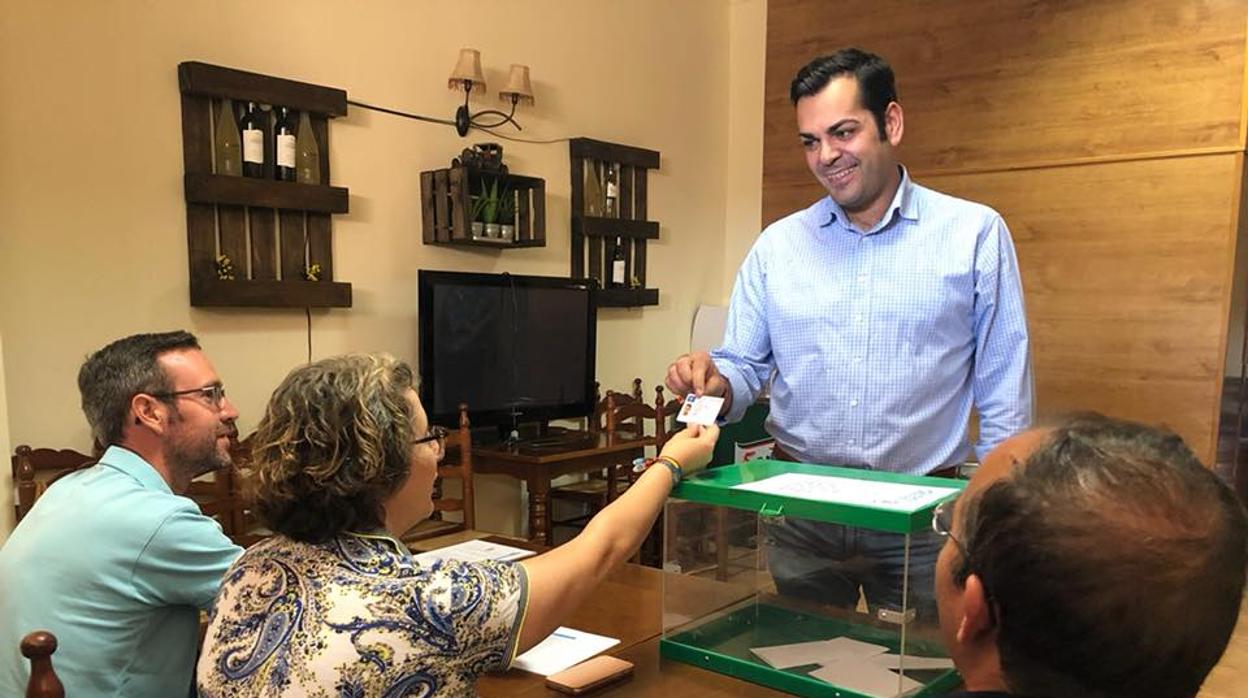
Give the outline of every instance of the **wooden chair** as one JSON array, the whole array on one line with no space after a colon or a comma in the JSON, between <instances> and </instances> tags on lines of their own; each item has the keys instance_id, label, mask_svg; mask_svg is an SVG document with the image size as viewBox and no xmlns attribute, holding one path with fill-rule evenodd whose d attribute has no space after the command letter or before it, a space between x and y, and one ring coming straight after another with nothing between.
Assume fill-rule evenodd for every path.
<instances>
[{"instance_id":1,"label":"wooden chair","mask_svg":"<svg viewBox=\"0 0 1248 698\"><path fill-rule=\"evenodd\" d=\"M252 507L251 477L253 473L252 462L252 445L253 433L239 441L231 448L232 464L229 470L228 482L230 487L229 504L229 517L231 521L231 527L228 534L236 544L245 548L275 534L262 523Z\"/></svg>"},{"instance_id":2,"label":"wooden chair","mask_svg":"<svg viewBox=\"0 0 1248 698\"><path fill-rule=\"evenodd\" d=\"M475 504L473 490L472 447L470 424L467 405L459 404L459 427L449 432L446 439L446 454L442 463L438 467L438 478L435 484L434 499L434 511L430 518L421 522L403 535L402 540L407 543L464 531L470 531L475 528ZM448 497L443 489L445 478L459 479L461 492L459 497ZM448 520L443 517L445 512L460 512L460 521Z\"/></svg>"},{"instance_id":3,"label":"wooden chair","mask_svg":"<svg viewBox=\"0 0 1248 698\"><path fill-rule=\"evenodd\" d=\"M57 640L52 633L45 631L36 631L25 635L20 644L20 652L30 661L31 671L25 694L26 698L64 698L65 694L63 685L55 673L52 663L51 656L57 648Z\"/></svg>"},{"instance_id":4,"label":"wooden chair","mask_svg":"<svg viewBox=\"0 0 1248 698\"><path fill-rule=\"evenodd\" d=\"M210 479L196 479L191 482L185 494L198 504L202 513L216 520L221 526L224 533L233 538L235 526L234 465L211 472Z\"/></svg>"},{"instance_id":5,"label":"wooden chair","mask_svg":"<svg viewBox=\"0 0 1248 698\"><path fill-rule=\"evenodd\" d=\"M16 515L15 522L19 522L33 506L36 500L53 482L67 474L94 464L99 458L68 449L58 450L46 448L32 448L27 445L19 445L11 461L14 481L17 492L17 498L15 504Z\"/></svg>"},{"instance_id":6,"label":"wooden chair","mask_svg":"<svg viewBox=\"0 0 1248 698\"><path fill-rule=\"evenodd\" d=\"M604 423L608 445L636 442L637 454L642 454L646 446L654 446L657 452L661 450L672 431L669 420L680 409L679 401L664 401L662 386L656 387L656 398L653 406L641 400L640 379L635 379L632 395L609 391L602 402L600 422ZM632 457L625 457L611 467L584 480L553 488L550 493L551 499L575 502L588 506L587 513L563 519L552 519L552 527L565 527L582 528L590 518L621 494L636 480L637 474L632 471ZM647 421L654 421L653 436L647 436L645 425Z\"/></svg>"}]
</instances>

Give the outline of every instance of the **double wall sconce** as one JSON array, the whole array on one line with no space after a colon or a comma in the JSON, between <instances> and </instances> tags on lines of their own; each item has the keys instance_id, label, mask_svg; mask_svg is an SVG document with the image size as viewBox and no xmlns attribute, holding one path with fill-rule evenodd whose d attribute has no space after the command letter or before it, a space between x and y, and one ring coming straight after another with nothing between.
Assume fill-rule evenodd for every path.
<instances>
[{"instance_id":1,"label":"double wall sconce","mask_svg":"<svg viewBox=\"0 0 1248 698\"><path fill-rule=\"evenodd\" d=\"M512 64L507 83L499 93L500 101L510 101L510 110L506 113L496 110L483 110L472 114L469 109L469 97L474 90L485 92L486 86L478 49L461 49L458 61L448 81L448 89L464 91L464 103L456 111L454 125L459 136L465 136L471 127L494 128L510 123L519 131L521 127L514 118L517 104L521 102L530 105L535 104L530 80L528 66Z\"/></svg>"}]
</instances>

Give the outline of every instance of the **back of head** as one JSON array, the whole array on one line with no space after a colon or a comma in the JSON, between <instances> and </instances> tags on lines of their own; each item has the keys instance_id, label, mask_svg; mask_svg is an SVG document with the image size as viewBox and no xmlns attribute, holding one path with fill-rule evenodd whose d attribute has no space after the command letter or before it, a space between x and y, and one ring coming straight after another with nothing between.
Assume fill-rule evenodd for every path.
<instances>
[{"instance_id":1,"label":"back of head","mask_svg":"<svg viewBox=\"0 0 1248 698\"><path fill-rule=\"evenodd\" d=\"M390 356L357 354L329 358L294 369L275 390L253 438L254 485L257 510L262 520L273 530L299 541L322 542L346 531L372 531L384 523L383 501L400 488L409 475L413 409L406 392L413 387L413 372L407 364Z\"/></svg>"},{"instance_id":2,"label":"back of head","mask_svg":"<svg viewBox=\"0 0 1248 698\"><path fill-rule=\"evenodd\" d=\"M161 354L177 350L199 350L200 346L195 336L180 330L168 332L132 335L115 341L92 354L81 367L78 376L82 408L92 429L93 437L98 446L121 443L131 398L141 392L152 393L172 391L169 379L157 361Z\"/></svg>"},{"instance_id":3,"label":"back of head","mask_svg":"<svg viewBox=\"0 0 1248 698\"><path fill-rule=\"evenodd\" d=\"M829 55L816 58L801 68L792 81L790 88L790 100L795 105L802 98L816 95L824 89L831 80L847 75L855 77L858 85L861 104L873 114L881 137L885 134L885 114L889 103L898 101L893 70L881 56L855 48L846 48Z\"/></svg>"},{"instance_id":4,"label":"back of head","mask_svg":"<svg viewBox=\"0 0 1248 698\"><path fill-rule=\"evenodd\" d=\"M968 503L963 534L974 567L999 612L998 648L1005 679L1012 692L1029 696L1170 697L1193 696L1221 655L1237 620L1248 562L1248 522L1235 494L1202 465L1177 435L1138 424L1091 415L1077 418L1054 431L1023 464Z\"/></svg>"}]
</instances>

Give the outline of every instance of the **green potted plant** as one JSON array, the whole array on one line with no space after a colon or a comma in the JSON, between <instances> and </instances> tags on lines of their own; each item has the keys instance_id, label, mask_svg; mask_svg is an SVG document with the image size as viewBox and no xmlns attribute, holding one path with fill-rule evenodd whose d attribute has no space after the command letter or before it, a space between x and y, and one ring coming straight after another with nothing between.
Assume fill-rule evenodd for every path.
<instances>
[{"instance_id":1,"label":"green potted plant","mask_svg":"<svg viewBox=\"0 0 1248 698\"><path fill-rule=\"evenodd\" d=\"M484 237L484 222L483 218L486 202L486 198L484 194L471 194L468 210L468 218L471 228L471 238L478 239Z\"/></svg>"},{"instance_id":2,"label":"green potted plant","mask_svg":"<svg viewBox=\"0 0 1248 698\"><path fill-rule=\"evenodd\" d=\"M500 237L499 216L499 205L500 201L498 183L498 179L494 178L487 191L483 178L482 185L484 203L481 218L484 223L484 237L492 239L496 239Z\"/></svg>"},{"instance_id":3,"label":"green potted plant","mask_svg":"<svg viewBox=\"0 0 1248 698\"><path fill-rule=\"evenodd\" d=\"M515 239L517 204L517 197L518 193L505 186L501 194L498 207L498 215L500 223L500 236L502 240L511 241Z\"/></svg>"}]
</instances>

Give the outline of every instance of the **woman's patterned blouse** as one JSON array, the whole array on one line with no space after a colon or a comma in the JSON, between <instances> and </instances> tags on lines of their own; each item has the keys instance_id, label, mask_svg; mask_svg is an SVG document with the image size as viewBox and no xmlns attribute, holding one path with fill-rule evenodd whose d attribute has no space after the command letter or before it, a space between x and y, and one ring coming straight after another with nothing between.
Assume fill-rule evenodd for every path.
<instances>
[{"instance_id":1,"label":"woman's patterned blouse","mask_svg":"<svg viewBox=\"0 0 1248 698\"><path fill-rule=\"evenodd\" d=\"M475 696L474 681L483 672L507 669L513 657L527 598L527 578L520 564L504 562L438 562L426 566L413 560L406 548L389 536L346 533L324 544L307 544L276 536L249 548L233 565L220 588L197 668L197 684L201 696L331 696L336 697Z\"/></svg>"}]
</instances>

